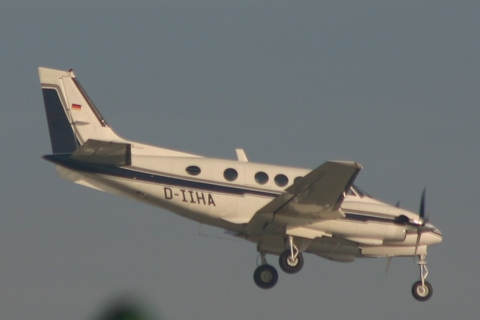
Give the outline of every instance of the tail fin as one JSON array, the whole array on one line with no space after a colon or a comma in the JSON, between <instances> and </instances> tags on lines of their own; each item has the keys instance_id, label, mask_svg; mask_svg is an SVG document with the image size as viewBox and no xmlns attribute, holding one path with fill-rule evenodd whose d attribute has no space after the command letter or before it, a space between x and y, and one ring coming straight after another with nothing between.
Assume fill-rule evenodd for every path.
<instances>
[{"instance_id":1,"label":"tail fin","mask_svg":"<svg viewBox=\"0 0 480 320\"><path fill-rule=\"evenodd\" d=\"M90 139L105 141L115 141L119 142L124 141L113 132L87 95L77 80L72 70L66 71L45 68L39 67L39 73L50 136L53 153L72 153L81 145Z\"/></svg>"}]
</instances>

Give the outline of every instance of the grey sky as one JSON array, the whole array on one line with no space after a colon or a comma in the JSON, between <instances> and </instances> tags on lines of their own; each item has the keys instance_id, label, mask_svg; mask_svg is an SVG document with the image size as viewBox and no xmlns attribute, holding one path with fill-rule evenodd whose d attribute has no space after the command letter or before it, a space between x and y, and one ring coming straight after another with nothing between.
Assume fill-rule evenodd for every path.
<instances>
[{"instance_id":1,"label":"grey sky","mask_svg":"<svg viewBox=\"0 0 480 320\"><path fill-rule=\"evenodd\" d=\"M120 2L6 1L0 9L0 141L2 149L0 235L0 307L3 319L87 319L117 294L134 294L166 319L341 319L478 318L480 285L478 278L480 233L478 211L480 90L480 4L474 2L434 1L415 2L355 1L310 1L290 3L282 1L206 2ZM344 265L308 255L302 272L291 277L281 272L278 286L268 291L257 289L252 280L257 254L254 244L199 237L197 224L163 210L81 187L57 178L53 166L40 158L51 151L36 67L40 66L75 70L76 75L109 124L126 138L214 157L235 158L235 147L244 147L251 161L312 168L330 159L356 160L365 166L356 182L377 198L417 211L422 189L427 185L427 210L433 223L444 232L444 243L429 250L429 279L435 292L429 303L417 303L410 294L411 284L420 277L412 259L394 259L385 278L386 259L367 259ZM217 235L222 232L204 228L207 233ZM277 257L266 258L277 267Z\"/></svg>"}]
</instances>

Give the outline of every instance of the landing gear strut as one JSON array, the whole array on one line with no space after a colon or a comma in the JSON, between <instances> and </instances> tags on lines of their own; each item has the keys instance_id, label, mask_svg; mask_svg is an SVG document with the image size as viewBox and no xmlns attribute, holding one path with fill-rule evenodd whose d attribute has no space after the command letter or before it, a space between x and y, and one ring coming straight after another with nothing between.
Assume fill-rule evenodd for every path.
<instances>
[{"instance_id":1,"label":"landing gear strut","mask_svg":"<svg viewBox=\"0 0 480 320\"><path fill-rule=\"evenodd\" d=\"M420 268L420 281L415 282L412 288L412 294L415 299L419 301L426 301L432 297L433 291L432 287L430 283L426 281L428 274L428 270L426 266L427 264L425 255L420 255L417 263Z\"/></svg>"},{"instance_id":2,"label":"landing gear strut","mask_svg":"<svg viewBox=\"0 0 480 320\"><path fill-rule=\"evenodd\" d=\"M260 253L261 259L261 265L255 270L254 275L254 281L257 286L263 289L269 289L273 287L277 283L278 279L278 274L276 270L273 266L267 264L264 251Z\"/></svg>"},{"instance_id":3,"label":"landing gear strut","mask_svg":"<svg viewBox=\"0 0 480 320\"><path fill-rule=\"evenodd\" d=\"M302 268L304 263L303 256L294 243L292 236L289 236L289 243L290 249L285 251L280 255L279 260L279 265L283 271L289 274L293 274L299 272Z\"/></svg>"}]
</instances>

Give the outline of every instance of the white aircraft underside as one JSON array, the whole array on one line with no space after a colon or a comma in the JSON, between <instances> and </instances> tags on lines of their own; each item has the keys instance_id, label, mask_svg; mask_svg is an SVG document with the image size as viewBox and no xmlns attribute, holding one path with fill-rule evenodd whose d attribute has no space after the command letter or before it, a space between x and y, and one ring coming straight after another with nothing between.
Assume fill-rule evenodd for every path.
<instances>
[{"instance_id":1,"label":"white aircraft underside","mask_svg":"<svg viewBox=\"0 0 480 320\"><path fill-rule=\"evenodd\" d=\"M312 253L334 261L349 262L358 257L380 257L417 256L422 278L412 288L413 296L420 301L428 300L433 292L431 286L425 279L427 275L426 262L427 246L442 242L442 233L424 219L424 196L419 214L386 204L374 199L352 184L361 168L359 163L344 161L330 161L313 170L279 166L249 162L243 150L237 150L238 160L213 159L129 141L117 136L105 121L76 80L72 71L39 68L40 77L49 127L53 153L43 158L56 164L58 176L87 187L127 197L166 209L191 220L225 229L228 234L256 243L263 261L254 273L254 280L258 286L266 289L274 286L278 278L276 270L266 262L265 254L280 255L279 265L287 273L297 273L303 265L302 252Z\"/></svg>"}]
</instances>

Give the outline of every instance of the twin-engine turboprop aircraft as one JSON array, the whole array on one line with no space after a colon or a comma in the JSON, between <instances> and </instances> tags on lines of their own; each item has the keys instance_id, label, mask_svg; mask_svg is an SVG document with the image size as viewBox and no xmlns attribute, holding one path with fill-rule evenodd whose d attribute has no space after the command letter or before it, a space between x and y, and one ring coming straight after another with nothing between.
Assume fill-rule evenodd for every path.
<instances>
[{"instance_id":1,"label":"twin-engine turboprop aircraft","mask_svg":"<svg viewBox=\"0 0 480 320\"><path fill-rule=\"evenodd\" d=\"M419 214L386 204L374 199L353 184L362 166L356 162L342 161L329 161L312 170L249 162L244 151L237 148L237 160L214 159L125 140L114 133L83 90L72 71L39 68L39 72L53 153L43 158L55 164L60 177L90 188L125 196L163 208L195 221L225 229L228 233L256 244L261 257L261 265L254 271L254 282L262 289L272 288L278 280L277 270L266 262L266 254L278 255L280 268L288 274L298 273L304 264L302 253L312 253L332 261L349 262L358 257L385 257L416 256L420 271L420 279L412 286L412 295L419 301L428 300L432 294L432 287L426 280L428 273L426 266L427 246L442 242L442 232L426 221L423 195Z\"/></svg>"}]
</instances>

